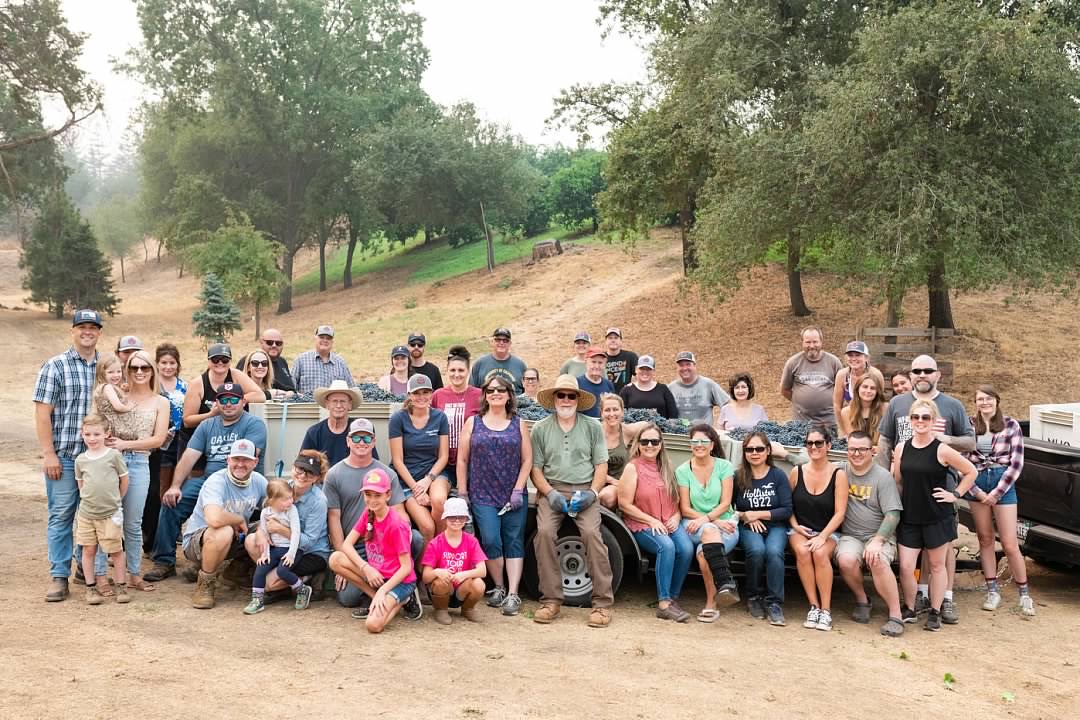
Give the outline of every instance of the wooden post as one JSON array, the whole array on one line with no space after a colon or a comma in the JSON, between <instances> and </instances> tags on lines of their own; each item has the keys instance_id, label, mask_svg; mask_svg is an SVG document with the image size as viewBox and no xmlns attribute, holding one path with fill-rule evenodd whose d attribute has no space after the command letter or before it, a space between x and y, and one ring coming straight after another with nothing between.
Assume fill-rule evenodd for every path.
<instances>
[{"instance_id":1,"label":"wooden post","mask_svg":"<svg viewBox=\"0 0 1080 720\"><path fill-rule=\"evenodd\" d=\"M480 201L480 207L487 249L487 269L489 273L493 273L495 269L495 262L492 235L486 221L486 216L482 201Z\"/></svg>"}]
</instances>

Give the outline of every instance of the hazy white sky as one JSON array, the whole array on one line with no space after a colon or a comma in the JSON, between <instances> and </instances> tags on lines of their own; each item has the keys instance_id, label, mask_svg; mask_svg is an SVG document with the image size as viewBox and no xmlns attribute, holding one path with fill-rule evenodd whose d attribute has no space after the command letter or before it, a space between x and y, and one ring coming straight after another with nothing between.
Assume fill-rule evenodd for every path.
<instances>
[{"instance_id":1,"label":"hazy white sky","mask_svg":"<svg viewBox=\"0 0 1080 720\"><path fill-rule=\"evenodd\" d=\"M424 38L432 58L422 85L440 105L470 99L485 119L508 125L533 144L576 143L573 135L565 131L546 131L544 121L552 113L552 100L561 89L576 83L644 79L644 53L635 43L617 34L603 40L597 22L597 0L414 0L414 7L425 19ZM71 29L88 34L81 64L105 89L105 112L80 126L79 145L96 142L110 156L121 146L131 111L137 106L144 90L137 81L112 70L110 59L120 57L141 38L131 0L62 0Z\"/></svg>"}]
</instances>

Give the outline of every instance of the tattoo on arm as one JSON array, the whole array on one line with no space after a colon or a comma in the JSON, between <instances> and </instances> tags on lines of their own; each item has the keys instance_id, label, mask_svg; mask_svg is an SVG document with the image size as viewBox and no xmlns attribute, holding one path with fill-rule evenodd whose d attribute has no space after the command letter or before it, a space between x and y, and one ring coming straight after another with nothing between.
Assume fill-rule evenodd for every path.
<instances>
[{"instance_id":1,"label":"tattoo on arm","mask_svg":"<svg viewBox=\"0 0 1080 720\"><path fill-rule=\"evenodd\" d=\"M899 523L901 515L899 511L891 510L886 513L876 534L886 539L890 539L894 536L896 528Z\"/></svg>"}]
</instances>

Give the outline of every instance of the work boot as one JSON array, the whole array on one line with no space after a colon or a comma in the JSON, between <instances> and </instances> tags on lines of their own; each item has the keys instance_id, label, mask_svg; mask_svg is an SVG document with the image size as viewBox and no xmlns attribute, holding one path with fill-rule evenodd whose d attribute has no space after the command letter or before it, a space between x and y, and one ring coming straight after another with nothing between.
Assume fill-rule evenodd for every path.
<instances>
[{"instance_id":1,"label":"work boot","mask_svg":"<svg viewBox=\"0 0 1080 720\"><path fill-rule=\"evenodd\" d=\"M176 576L176 570L175 565L155 562L151 568L143 575L144 580L151 582L160 582L169 577Z\"/></svg>"},{"instance_id":2,"label":"work boot","mask_svg":"<svg viewBox=\"0 0 1080 720\"><path fill-rule=\"evenodd\" d=\"M736 583L730 569L730 565L722 543L709 543L702 545L703 555L712 574L717 591L717 599L720 604L727 606L737 604L740 600Z\"/></svg>"},{"instance_id":3,"label":"work boot","mask_svg":"<svg viewBox=\"0 0 1080 720\"><path fill-rule=\"evenodd\" d=\"M434 612L434 618L436 622L442 625L451 625L452 619L448 611L450 596L437 580L432 586L430 595Z\"/></svg>"},{"instance_id":4,"label":"work boot","mask_svg":"<svg viewBox=\"0 0 1080 720\"><path fill-rule=\"evenodd\" d=\"M69 586L68 579L63 577L53 577L48 588L47 593L45 598L47 602L57 602L62 601L68 597L69 591Z\"/></svg>"},{"instance_id":5,"label":"work boot","mask_svg":"<svg viewBox=\"0 0 1080 720\"><path fill-rule=\"evenodd\" d=\"M86 586L86 601L88 605L101 605L104 601L104 599L95 583Z\"/></svg>"},{"instance_id":6,"label":"work boot","mask_svg":"<svg viewBox=\"0 0 1080 720\"><path fill-rule=\"evenodd\" d=\"M535 623L544 624L550 624L559 616L561 608L559 604L551 601L542 603L540 608L536 611L533 618Z\"/></svg>"},{"instance_id":7,"label":"work boot","mask_svg":"<svg viewBox=\"0 0 1080 720\"><path fill-rule=\"evenodd\" d=\"M612 614L610 608L604 607L595 607L591 610L587 624L589 627L598 628L602 628L606 627L610 624Z\"/></svg>"},{"instance_id":8,"label":"work boot","mask_svg":"<svg viewBox=\"0 0 1080 720\"><path fill-rule=\"evenodd\" d=\"M197 584L192 596L192 606L197 609L212 609L215 605L215 591L218 580L216 573L207 573L200 570L198 574Z\"/></svg>"},{"instance_id":9,"label":"work boot","mask_svg":"<svg viewBox=\"0 0 1080 720\"><path fill-rule=\"evenodd\" d=\"M129 603L131 601L131 597L127 591L127 583L117 583L115 590L115 599L116 603L123 604Z\"/></svg>"}]
</instances>

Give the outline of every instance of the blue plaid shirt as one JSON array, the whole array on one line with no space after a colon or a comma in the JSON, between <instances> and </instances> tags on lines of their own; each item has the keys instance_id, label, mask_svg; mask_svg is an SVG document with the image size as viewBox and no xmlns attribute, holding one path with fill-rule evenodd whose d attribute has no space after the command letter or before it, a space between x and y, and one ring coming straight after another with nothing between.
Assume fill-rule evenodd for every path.
<instances>
[{"instance_id":1,"label":"blue plaid shirt","mask_svg":"<svg viewBox=\"0 0 1080 720\"><path fill-rule=\"evenodd\" d=\"M331 351L328 360L324 361L315 350L302 352L294 361L292 371L297 393L309 396L315 389L328 387L334 379L344 380L350 388L354 386L352 375L344 359L338 354Z\"/></svg>"},{"instance_id":2,"label":"blue plaid shirt","mask_svg":"<svg viewBox=\"0 0 1080 720\"><path fill-rule=\"evenodd\" d=\"M33 401L52 405L52 432L54 449L59 457L73 458L85 450L81 435L82 420L90 412L98 357L96 351L92 361L87 362L72 347L66 352L51 358L44 363L37 378Z\"/></svg>"}]
</instances>

